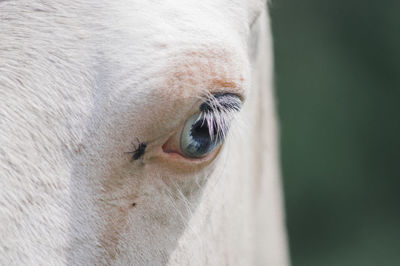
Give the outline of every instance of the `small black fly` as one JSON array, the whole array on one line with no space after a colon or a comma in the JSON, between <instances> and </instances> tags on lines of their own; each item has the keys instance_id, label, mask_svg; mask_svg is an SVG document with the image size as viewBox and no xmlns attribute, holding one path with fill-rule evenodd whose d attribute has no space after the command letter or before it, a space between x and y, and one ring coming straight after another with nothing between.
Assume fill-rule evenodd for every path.
<instances>
[{"instance_id":1,"label":"small black fly","mask_svg":"<svg viewBox=\"0 0 400 266\"><path fill-rule=\"evenodd\" d=\"M134 143L132 143L134 150L130 152L127 152L125 153L132 154L131 161L132 162L139 159L144 155L147 145L148 144L144 142L140 142L138 138L136 138L138 143L137 147Z\"/></svg>"}]
</instances>

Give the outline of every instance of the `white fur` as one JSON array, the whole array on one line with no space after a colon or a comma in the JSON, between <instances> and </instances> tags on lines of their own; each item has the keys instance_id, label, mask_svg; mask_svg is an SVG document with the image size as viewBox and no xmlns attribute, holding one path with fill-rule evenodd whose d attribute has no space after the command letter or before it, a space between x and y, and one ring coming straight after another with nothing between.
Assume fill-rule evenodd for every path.
<instances>
[{"instance_id":1,"label":"white fur","mask_svg":"<svg viewBox=\"0 0 400 266\"><path fill-rule=\"evenodd\" d=\"M263 1L225 0L179 0L53 1L0 1L0 208L0 265L163 265L288 265L287 261L279 180L276 127L272 86L272 59L268 23ZM190 115L204 92L220 89L217 82L229 80L233 88L224 88L244 95L246 102L227 136L222 150L212 162L195 163L171 158L162 153L161 145L172 137ZM136 137L149 143L142 162L131 162L127 153Z\"/></svg>"}]
</instances>

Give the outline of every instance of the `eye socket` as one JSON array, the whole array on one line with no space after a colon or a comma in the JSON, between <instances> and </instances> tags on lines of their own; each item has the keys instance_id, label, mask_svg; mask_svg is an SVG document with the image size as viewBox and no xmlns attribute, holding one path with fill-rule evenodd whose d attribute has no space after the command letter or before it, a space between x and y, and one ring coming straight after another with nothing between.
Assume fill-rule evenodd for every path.
<instances>
[{"instance_id":1,"label":"eye socket","mask_svg":"<svg viewBox=\"0 0 400 266\"><path fill-rule=\"evenodd\" d=\"M221 145L224 138L225 132L218 132L223 129L218 129L217 122L214 120L206 119L206 114L201 112L192 116L186 121L181 133L179 143L181 152L186 156L192 158L200 158L205 156Z\"/></svg>"},{"instance_id":2,"label":"eye socket","mask_svg":"<svg viewBox=\"0 0 400 266\"><path fill-rule=\"evenodd\" d=\"M162 146L162 150L165 154L169 154L174 158L180 158L175 156L180 154L180 157L196 159L207 159L216 149L220 147L225 138L235 114L241 109L242 101L238 95L231 93L216 93L206 97L204 102L200 104L198 112L188 118L184 123L180 131L175 132Z\"/></svg>"}]
</instances>

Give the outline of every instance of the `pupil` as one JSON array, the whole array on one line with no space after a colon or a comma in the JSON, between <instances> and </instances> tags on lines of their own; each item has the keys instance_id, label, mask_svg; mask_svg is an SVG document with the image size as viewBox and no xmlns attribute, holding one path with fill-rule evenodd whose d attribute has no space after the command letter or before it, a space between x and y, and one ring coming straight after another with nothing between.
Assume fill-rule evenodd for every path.
<instances>
[{"instance_id":1,"label":"pupil","mask_svg":"<svg viewBox=\"0 0 400 266\"><path fill-rule=\"evenodd\" d=\"M206 122L201 121L198 121L192 126L191 135L194 139L210 139L208 123Z\"/></svg>"},{"instance_id":2,"label":"pupil","mask_svg":"<svg viewBox=\"0 0 400 266\"><path fill-rule=\"evenodd\" d=\"M197 121L192 127L191 132L190 132L192 137L198 144L197 148L197 152L202 153L206 153L212 148L212 144L210 136L208 123L205 121ZM215 138L217 132L214 132Z\"/></svg>"}]
</instances>

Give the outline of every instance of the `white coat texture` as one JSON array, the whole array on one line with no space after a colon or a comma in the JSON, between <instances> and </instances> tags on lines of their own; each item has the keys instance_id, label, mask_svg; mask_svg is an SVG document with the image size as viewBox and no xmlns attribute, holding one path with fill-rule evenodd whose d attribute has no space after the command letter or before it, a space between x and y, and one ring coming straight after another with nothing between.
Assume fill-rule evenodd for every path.
<instances>
[{"instance_id":1,"label":"white coat texture","mask_svg":"<svg viewBox=\"0 0 400 266\"><path fill-rule=\"evenodd\" d=\"M288 265L278 164L277 130L272 83L272 50L268 18L263 1L255 0L145 0L99 0L51 1L0 0L0 265ZM237 115L221 148L204 158L196 160L165 152L165 143L172 143L184 123L197 109L206 93L230 92L239 95L244 102L242 109ZM139 161L132 161L128 153L137 139L147 143L145 154Z\"/></svg>"}]
</instances>

